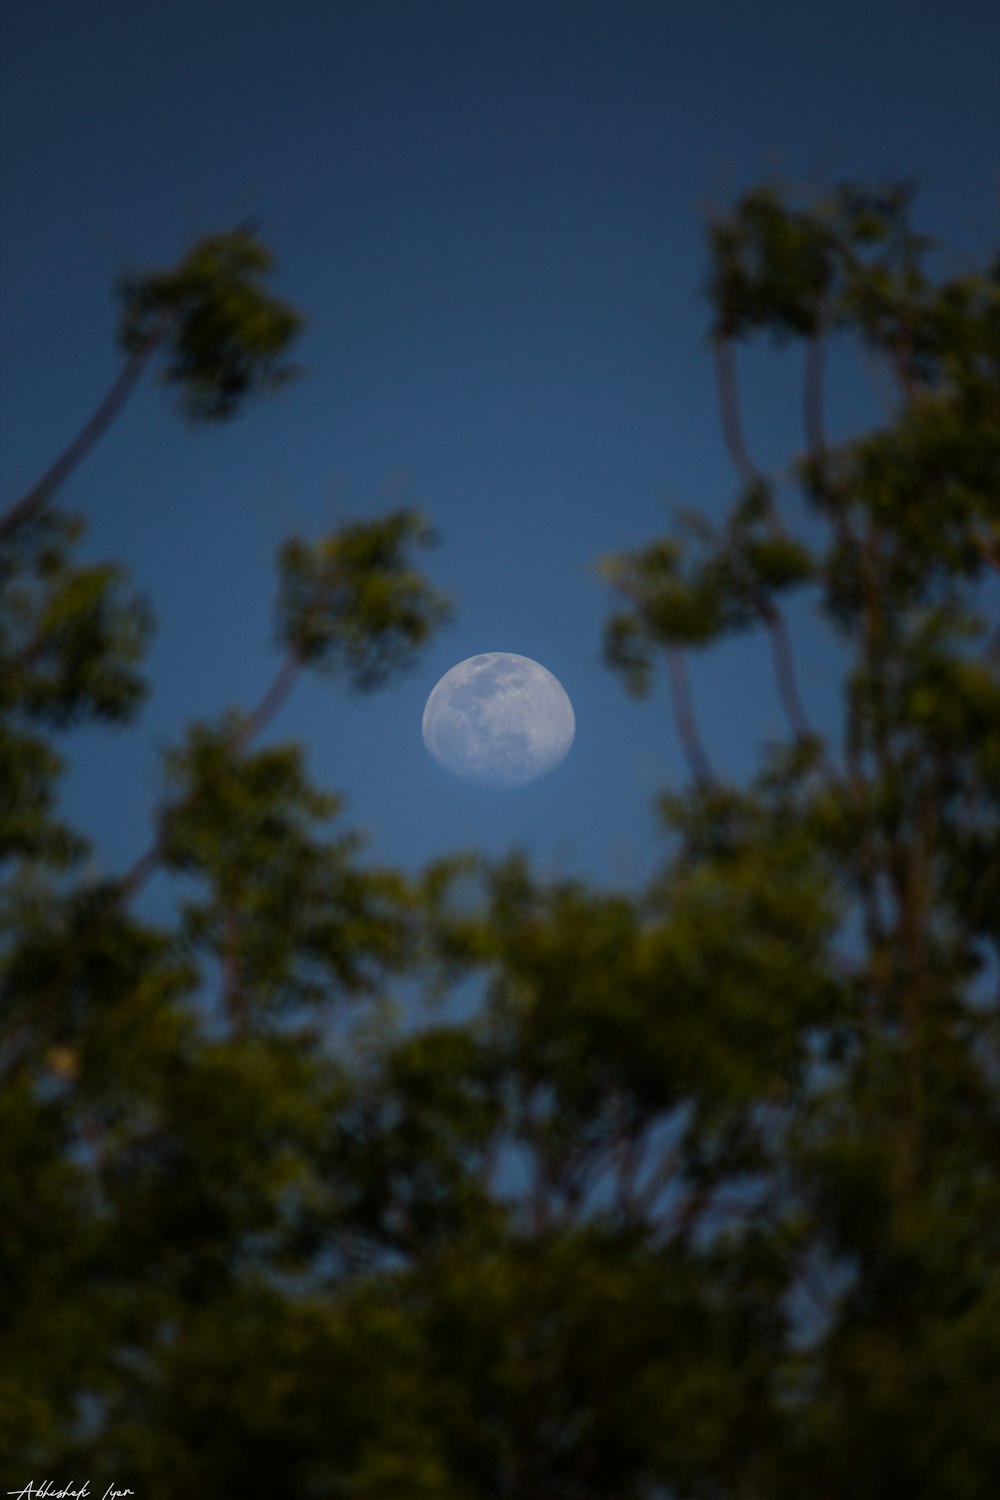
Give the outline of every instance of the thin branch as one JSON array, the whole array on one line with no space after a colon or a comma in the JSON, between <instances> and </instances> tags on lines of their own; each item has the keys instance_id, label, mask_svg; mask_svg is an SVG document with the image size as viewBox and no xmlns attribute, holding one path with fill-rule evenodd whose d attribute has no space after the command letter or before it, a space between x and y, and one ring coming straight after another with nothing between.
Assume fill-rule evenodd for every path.
<instances>
[{"instance_id":1,"label":"thin branch","mask_svg":"<svg viewBox=\"0 0 1000 1500\"><path fill-rule=\"evenodd\" d=\"M889 358L892 370L901 395L905 404L912 404L916 391L916 379L912 349L912 342L907 334L899 334L898 339L898 346L889 351Z\"/></svg>"},{"instance_id":2,"label":"thin branch","mask_svg":"<svg viewBox=\"0 0 1000 1500\"><path fill-rule=\"evenodd\" d=\"M229 753L234 757L242 753L253 739L271 722L290 695L301 669L301 664L295 651L292 647L286 654L275 677L258 704L230 740L228 747ZM155 872L161 863L165 847L164 833L160 831L146 850L120 880L114 904L115 910L120 910L133 899ZM196 794L192 793L174 811L185 809Z\"/></svg>"},{"instance_id":3,"label":"thin branch","mask_svg":"<svg viewBox=\"0 0 1000 1500\"><path fill-rule=\"evenodd\" d=\"M478 1176L478 1183L484 1195L489 1195L492 1191L494 1179L499 1161L501 1142L501 1132L497 1128L491 1135L483 1153Z\"/></svg>"},{"instance_id":4,"label":"thin branch","mask_svg":"<svg viewBox=\"0 0 1000 1500\"><path fill-rule=\"evenodd\" d=\"M824 417L824 405L826 374L827 316L825 305L821 305L816 330L806 345L803 393L803 423L808 450L813 461L822 496L828 507L838 539L843 547L853 549L857 556L858 544L851 531L841 505L827 486L827 447Z\"/></svg>"},{"instance_id":5,"label":"thin branch","mask_svg":"<svg viewBox=\"0 0 1000 1500\"><path fill-rule=\"evenodd\" d=\"M728 454L744 486L750 488L760 482L760 476L750 457L742 431L734 355L731 342L717 335L713 343L717 392L723 435Z\"/></svg>"},{"instance_id":6,"label":"thin branch","mask_svg":"<svg viewBox=\"0 0 1000 1500\"><path fill-rule=\"evenodd\" d=\"M167 325L162 325L125 363L102 402L74 439L35 485L0 518L0 540L5 539L38 514L100 439L120 412L143 376L146 368L165 336Z\"/></svg>"},{"instance_id":7,"label":"thin branch","mask_svg":"<svg viewBox=\"0 0 1000 1500\"><path fill-rule=\"evenodd\" d=\"M532 1143L534 1148L533 1177L532 1175L530 1221L532 1234L545 1235L551 1226L552 1216L551 1185L549 1165L537 1141Z\"/></svg>"},{"instance_id":8,"label":"thin branch","mask_svg":"<svg viewBox=\"0 0 1000 1500\"><path fill-rule=\"evenodd\" d=\"M94 1182L102 1200L106 1203L109 1195L109 1167L107 1141L107 1133L104 1127L87 1108L79 1096L78 1091L76 1101L77 1120L81 1138L89 1152Z\"/></svg>"},{"instance_id":9,"label":"thin branch","mask_svg":"<svg viewBox=\"0 0 1000 1500\"><path fill-rule=\"evenodd\" d=\"M57 973L38 1001L40 1010L50 1008L64 987L70 984L100 936L107 921L118 914L130 903L160 866L165 850L165 837L162 828L148 847L119 881L116 889L101 913L96 914L83 939L71 949ZM241 753L253 738L266 727L286 701L296 681L301 665L295 651L292 647L286 654L275 677L256 707L230 741L230 751ZM30 1037L26 1029L23 1034L24 1046L14 1051L3 1076L8 1081L28 1062ZM178 805L182 808L190 803L190 796Z\"/></svg>"},{"instance_id":10,"label":"thin branch","mask_svg":"<svg viewBox=\"0 0 1000 1500\"><path fill-rule=\"evenodd\" d=\"M702 1219L712 1203L713 1188L707 1184L693 1190L678 1211L671 1222L663 1226L664 1239L678 1241L686 1249L692 1235L697 1229Z\"/></svg>"},{"instance_id":11,"label":"thin branch","mask_svg":"<svg viewBox=\"0 0 1000 1500\"><path fill-rule=\"evenodd\" d=\"M595 1149L591 1146L578 1144L565 1153L556 1187L562 1198L562 1206L554 1222L562 1230L572 1224L603 1170L609 1156L609 1149L607 1145Z\"/></svg>"},{"instance_id":12,"label":"thin branch","mask_svg":"<svg viewBox=\"0 0 1000 1500\"><path fill-rule=\"evenodd\" d=\"M30 641L14 656L0 665L0 683L17 678L30 668L44 653L51 641L51 634L39 634Z\"/></svg>"},{"instance_id":13,"label":"thin branch","mask_svg":"<svg viewBox=\"0 0 1000 1500\"><path fill-rule=\"evenodd\" d=\"M263 731L284 705L293 690L301 670L301 661L294 647L287 651L271 684L257 705L231 740L229 748L231 754L238 755Z\"/></svg>"},{"instance_id":14,"label":"thin branch","mask_svg":"<svg viewBox=\"0 0 1000 1500\"><path fill-rule=\"evenodd\" d=\"M973 536L973 544L976 550L988 565L995 571L1000 572L1000 552L988 542L980 536Z\"/></svg>"},{"instance_id":15,"label":"thin branch","mask_svg":"<svg viewBox=\"0 0 1000 1500\"><path fill-rule=\"evenodd\" d=\"M134 863L118 883L118 889L111 903L112 910L118 912L134 898L155 872L159 865L164 851L164 840L162 834L157 834L148 848Z\"/></svg>"},{"instance_id":16,"label":"thin branch","mask_svg":"<svg viewBox=\"0 0 1000 1500\"><path fill-rule=\"evenodd\" d=\"M992 859L987 861L973 890L966 911L966 923L974 930L990 908L991 902L995 905L1000 904L996 899L1000 894L1000 845Z\"/></svg>"},{"instance_id":17,"label":"thin branch","mask_svg":"<svg viewBox=\"0 0 1000 1500\"><path fill-rule=\"evenodd\" d=\"M862 577L867 609L873 599L864 573L867 566L860 543L853 533L843 510L826 484L827 447L823 411L824 404L826 335L825 312L822 308L816 331L806 347L803 399L803 421L807 443L840 546L855 557ZM862 851L864 868L862 883L867 905L866 922L870 943L880 943L884 934L884 922L878 909L877 862L869 833ZM786 712L793 711L793 701L798 698L793 676L782 687L782 670L778 664L779 644L775 642L776 669L783 700L787 697ZM860 791L861 779L860 763L849 749L850 775L856 793Z\"/></svg>"},{"instance_id":18,"label":"thin branch","mask_svg":"<svg viewBox=\"0 0 1000 1500\"><path fill-rule=\"evenodd\" d=\"M871 821L869 807L862 808L867 788L863 771L858 708L852 697L847 706L846 751L847 769L853 803L863 819L863 829L858 848L858 884L861 894L864 917L865 944L872 961L884 950L886 922L882 909L878 852ZM881 989L881 982L876 986Z\"/></svg>"},{"instance_id":19,"label":"thin branch","mask_svg":"<svg viewBox=\"0 0 1000 1500\"><path fill-rule=\"evenodd\" d=\"M388 1236L400 1243L403 1248L417 1260L426 1248L426 1241L417 1224L409 1205L400 1196L396 1196L387 1206L384 1219L385 1226Z\"/></svg>"},{"instance_id":20,"label":"thin branch","mask_svg":"<svg viewBox=\"0 0 1000 1500\"><path fill-rule=\"evenodd\" d=\"M794 731L802 738L817 738L799 692L793 652L784 618L776 606L767 601L763 612L771 642L777 684L783 708ZM833 774L832 767L826 764L827 774Z\"/></svg>"},{"instance_id":21,"label":"thin branch","mask_svg":"<svg viewBox=\"0 0 1000 1500\"><path fill-rule=\"evenodd\" d=\"M825 333L822 317L815 332L806 345L805 370L803 397L803 419L807 444L817 466L822 467L826 456L826 443L823 416L825 377Z\"/></svg>"},{"instance_id":22,"label":"thin branch","mask_svg":"<svg viewBox=\"0 0 1000 1500\"><path fill-rule=\"evenodd\" d=\"M997 625L984 645L981 654L983 659L991 663L1000 661L1000 624Z\"/></svg>"},{"instance_id":23,"label":"thin branch","mask_svg":"<svg viewBox=\"0 0 1000 1500\"><path fill-rule=\"evenodd\" d=\"M633 1119L623 1123L615 1143L615 1195L616 1211L624 1223L634 1223L636 1204L635 1180L645 1151L645 1137L640 1123Z\"/></svg>"},{"instance_id":24,"label":"thin branch","mask_svg":"<svg viewBox=\"0 0 1000 1500\"><path fill-rule=\"evenodd\" d=\"M922 998L926 987L929 926L933 892L934 845L940 822L946 775L946 766L940 752L936 757L932 773L920 789L914 832L902 850L897 888L897 917L895 935L898 944L900 1013L907 1033L906 1073L909 1114L903 1139L902 1177L906 1186L913 1182L919 1170L918 1155L923 1134L924 1094L920 1057L922 1049Z\"/></svg>"},{"instance_id":25,"label":"thin branch","mask_svg":"<svg viewBox=\"0 0 1000 1500\"><path fill-rule=\"evenodd\" d=\"M240 924L239 919L231 904L227 903L224 911L222 945L223 1003L229 1022L241 1031L245 1031L247 1020L247 1004L240 973L239 950Z\"/></svg>"},{"instance_id":26,"label":"thin branch","mask_svg":"<svg viewBox=\"0 0 1000 1500\"><path fill-rule=\"evenodd\" d=\"M861 882L866 908L866 937L872 962L872 974L876 990L884 1002L888 991L885 963L888 923L882 909L881 894L885 877L892 877L879 845L878 832L872 816L873 797L871 785L866 779L863 761L864 747L860 714L853 696L849 706L849 750L853 794L859 808L863 806L863 831L859 849ZM883 664L882 629L878 605L878 570L882 561L880 533L872 524L865 539L857 543L862 612L864 661L870 673L879 672ZM881 712L877 708L873 737L873 749L881 785L887 787L893 784L896 769L891 762Z\"/></svg>"},{"instance_id":27,"label":"thin branch","mask_svg":"<svg viewBox=\"0 0 1000 1500\"><path fill-rule=\"evenodd\" d=\"M677 646L667 645L665 649L673 714L678 735L689 769L696 780L704 785L716 786L717 779L700 737L694 713L687 670L682 651Z\"/></svg>"},{"instance_id":28,"label":"thin branch","mask_svg":"<svg viewBox=\"0 0 1000 1500\"><path fill-rule=\"evenodd\" d=\"M792 648L781 612L748 579L745 584L769 632L779 694L784 710L794 731L802 737L816 738L798 688ZM714 343L716 381L722 430L728 453L744 485L748 488L762 483L761 478L750 456L742 430L734 353L729 341L717 336ZM804 399L804 419L815 458L821 462L825 449L822 419L824 356L822 332L818 333L808 344L806 388ZM783 537L786 533L772 496L768 491L766 518L773 535ZM836 775L833 768L824 757L824 769L828 779Z\"/></svg>"},{"instance_id":29,"label":"thin branch","mask_svg":"<svg viewBox=\"0 0 1000 1500\"><path fill-rule=\"evenodd\" d=\"M683 1158L681 1147L675 1146L665 1152L647 1180L639 1195L638 1204L641 1213L644 1217L653 1213L660 1195L675 1179Z\"/></svg>"}]
</instances>

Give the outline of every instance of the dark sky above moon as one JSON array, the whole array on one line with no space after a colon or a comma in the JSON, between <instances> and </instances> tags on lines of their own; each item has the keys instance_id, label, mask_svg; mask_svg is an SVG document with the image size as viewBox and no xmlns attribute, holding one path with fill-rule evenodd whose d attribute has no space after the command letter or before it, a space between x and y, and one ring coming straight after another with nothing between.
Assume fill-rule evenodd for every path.
<instances>
[{"instance_id":1,"label":"dark sky above moon","mask_svg":"<svg viewBox=\"0 0 1000 1500\"><path fill-rule=\"evenodd\" d=\"M721 204L770 173L807 185L895 172L923 178L917 222L980 260L995 244L999 18L987 0L818 0L670 0L419 0L171 0L170 5L38 0L4 7L0 21L0 489L18 494L75 430L116 373L109 288L122 267L168 263L197 235L256 216L282 260L280 287L310 318L301 353L309 378L227 430L188 435L150 382L65 494L90 520L89 555L122 557L150 598L161 625L150 663L155 689L137 734L86 733L74 740L68 810L98 835L106 868L121 870L145 844L145 818L157 792L157 753L191 718L254 702L271 674L272 553L284 537L410 501L427 509L443 540L427 567L456 600L457 622L408 682L356 702L320 680L303 683L270 735L304 740L316 779L347 792L351 819L371 830L373 855L411 867L457 846L526 847L545 869L637 881L658 848L648 805L656 790L686 777L661 682L647 706L632 705L598 660L604 595L593 560L656 535L672 504L720 517L737 487L723 452L706 350L701 203ZM577 742L561 769L512 798L444 778L421 746L420 719L429 690L453 662L496 647L538 659L564 683L577 713ZM725 772L746 775L762 742L784 729L763 642L749 642L695 663L692 678L704 735ZM786 463L801 442L798 363L759 349L742 360L749 442L765 468ZM792 620L808 708L821 723L835 716L836 654L806 612ZM830 425L834 438L880 416L879 400L862 368L837 354L831 364Z\"/></svg>"}]
</instances>

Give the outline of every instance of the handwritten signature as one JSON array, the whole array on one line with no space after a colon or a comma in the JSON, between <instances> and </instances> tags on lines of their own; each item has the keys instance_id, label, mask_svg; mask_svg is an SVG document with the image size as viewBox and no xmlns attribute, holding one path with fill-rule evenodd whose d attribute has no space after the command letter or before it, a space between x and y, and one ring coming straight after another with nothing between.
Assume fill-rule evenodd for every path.
<instances>
[{"instance_id":1,"label":"handwritten signature","mask_svg":"<svg viewBox=\"0 0 1000 1500\"><path fill-rule=\"evenodd\" d=\"M36 1486L32 1481L19 1491L8 1491L6 1495L16 1497L16 1500L91 1500L90 1481L85 1481L80 1488L72 1488L72 1481L57 1490L51 1480L47 1480ZM121 1500L125 1497L133 1496L135 1492L131 1488L118 1489L112 1485L106 1490L102 1500Z\"/></svg>"}]
</instances>

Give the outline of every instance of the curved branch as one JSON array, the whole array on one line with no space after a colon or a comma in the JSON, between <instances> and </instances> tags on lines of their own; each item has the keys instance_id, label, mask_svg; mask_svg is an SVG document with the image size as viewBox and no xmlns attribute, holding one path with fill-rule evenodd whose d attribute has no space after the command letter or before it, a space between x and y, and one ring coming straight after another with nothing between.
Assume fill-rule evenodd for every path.
<instances>
[{"instance_id":1,"label":"curved branch","mask_svg":"<svg viewBox=\"0 0 1000 1500\"><path fill-rule=\"evenodd\" d=\"M794 731L803 738L816 738L815 733L799 692L793 652L784 618L775 605L768 603L762 612L770 636L778 691L786 715Z\"/></svg>"},{"instance_id":2,"label":"curved branch","mask_svg":"<svg viewBox=\"0 0 1000 1500\"><path fill-rule=\"evenodd\" d=\"M991 569L1000 573L1000 551L978 535L972 539L975 549Z\"/></svg>"},{"instance_id":3,"label":"curved branch","mask_svg":"<svg viewBox=\"0 0 1000 1500\"><path fill-rule=\"evenodd\" d=\"M748 592L769 632L779 694L786 715L794 731L802 737L816 738L798 688L792 647L783 617L777 607L764 597L751 580L745 579ZM730 342L717 336L714 341L715 368L721 423L728 453L746 488L761 484L761 478L750 456L742 431L734 354ZM807 345L807 370L803 412L809 443L817 460L821 462L825 451L822 417L824 347L821 323L816 335ZM786 533L773 500L768 494L767 521L773 535L784 537ZM824 769L829 777L834 772L824 757Z\"/></svg>"},{"instance_id":4,"label":"curved branch","mask_svg":"<svg viewBox=\"0 0 1000 1500\"><path fill-rule=\"evenodd\" d=\"M793 648L783 616L777 606L765 599L758 599L757 605L768 630L779 697L785 714L794 733L802 739L820 740L812 724L799 692ZM839 778L835 767L823 750L821 764L824 776L829 783L836 782Z\"/></svg>"},{"instance_id":5,"label":"curved branch","mask_svg":"<svg viewBox=\"0 0 1000 1500\"><path fill-rule=\"evenodd\" d=\"M723 435L728 454L743 484L748 488L760 482L760 477L750 457L743 434L741 421L734 355L731 342L717 335L713 342L717 391Z\"/></svg>"},{"instance_id":6,"label":"curved branch","mask_svg":"<svg viewBox=\"0 0 1000 1500\"><path fill-rule=\"evenodd\" d=\"M260 734L277 715L291 694L301 670L301 663L295 648L290 648L286 653L272 682L257 705L234 736L229 747L232 754L238 755Z\"/></svg>"},{"instance_id":7,"label":"curved branch","mask_svg":"<svg viewBox=\"0 0 1000 1500\"><path fill-rule=\"evenodd\" d=\"M645 1182L639 1194L638 1204L640 1215L645 1218L654 1214L660 1195L677 1180L680 1167L683 1163L683 1151L681 1145L674 1145L665 1151Z\"/></svg>"},{"instance_id":8,"label":"curved branch","mask_svg":"<svg viewBox=\"0 0 1000 1500\"><path fill-rule=\"evenodd\" d=\"M808 447L818 468L824 464L826 453L826 444L823 414L825 379L825 336L822 318L814 335L806 343L805 368L803 396L803 422Z\"/></svg>"},{"instance_id":9,"label":"curved branch","mask_svg":"<svg viewBox=\"0 0 1000 1500\"><path fill-rule=\"evenodd\" d=\"M743 485L748 489L763 484L762 477L751 459L743 434L734 354L731 343L717 335L713 342L716 383L721 424L726 449ZM772 497L767 493L767 519L772 532L778 536L785 536L785 530Z\"/></svg>"},{"instance_id":10,"label":"curved branch","mask_svg":"<svg viewBox=\"0 0 1000 1500\"><path fill-rule=\"evenodd\" d=\"M273 680L255 708L231 738L228 748L231 755L236 756L242 753L251 742L275 717L289 697L301 670L301 664L295 649L291 648L286 654ZM114 910L118 911L134 898L159 867L164 853L165 841L162 830L156 835L151 844L121 879L114 901ZM190 794L178 806L183 809L195 794Z\"/></svg>"},{"instance_id":11,"label":"curved branch","mask_svg":"<svg viewBox=\"0 0 1000 1500\"><path fill-rule=\"evenodd\" d=\"M821 307L816 331L806 344L803 396L803 422L807 447L813 462L821 496L827 504L834 528L842 546L857 553L858 547L843 510L828 487L826 473L827 444L823 414L826 366L826 332L825 309Z\"/></svg>"},{"instance_id":12,"label":"curved branch","mask_svg":"<svg viewBox=\"0 0 1000 1500\"><path fill-rule=\"evenodd\" d=\"M55 493L101 438L121 411L142 377L148 364L165 336L166 329L163 325L142 347L129 357L99 406L74 439L35 485L0 518L0 541L9 536L43 509Z\"/></svg>"},{"instance_id":13,"label":"curved branch","mask_svg":"<svg viewBox=\"0 0 1000 1500\"><path fill-rule=\"evenodd\" d=\"M683 654L677 646L667 645L665 649L673 714L678 735L689 769L696 780L705 785L717 785L717 779L700 737L694 713L689 681Z\"/></svg>"},{"instance_id":14,"label":"curved branch","mask_svg":"<svg viewBox=\"0 0 1000 1500\"><path fill-rule=\"evenodd\" d=\"M161 864L165 849L165 839L161 829L150 845L120 880L107 902L95 916L82 940L72 947L52 981L39 998L39 1007L43 1012L52 1006L63 989L71 983L100 935L106 922L118 914L142 889ZM290 695L301 668L297 654L292 647L286 654L273 680L256 707L230 741L230 751L241 752L272 720ZM15 1045L12 1055L7 1061L1 1077L8 1082L29 1062L31 1041L30 1029L26 1024L21 1030L19 1047ZM187 798L179 806L186 805Z\"/></svg>"}]
</instances>

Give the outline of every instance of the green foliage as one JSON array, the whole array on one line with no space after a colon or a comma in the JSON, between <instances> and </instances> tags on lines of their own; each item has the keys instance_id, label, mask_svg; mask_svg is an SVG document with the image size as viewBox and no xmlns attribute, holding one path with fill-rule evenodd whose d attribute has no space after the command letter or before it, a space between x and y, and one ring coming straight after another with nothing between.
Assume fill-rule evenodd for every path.
<instances>
[{"instance_id":1,"label":"green foliage","mask_svg":"<svg viewBox=\"0 0 1000 1500\"><path fill-rule=\"evenodd\" d=\"M807 547L792 537L767 531L771 498L755 485L734 510L721 538L698 514L681 513L678 527L681 538L656 542L638 552L608 557L601 562L601 573L615 592L629 601L629 608L611 616L605 629L604 652L607 665L623 673L628 689L638 697L647 694L652 680L653 651L656 645L702 648L772 618L776 598L813 578L815 562ZM692 562L684 553L683 533L687 533L705 555Z\"/></svg>"},{"instance_id":2,"label":"green foliage","mask_svg":"<svg viewBox=\"0 0 1000 1500\"><path fill-rule=\"evenodd\" d=\"M117 566L76 564L71 555L83 529L79 520L42 511L0 538L0 860L18 859L62 869L83 853L87 843L56 818L57 784L63 760L46 734L87 721L128 722L144 696L145 686L139 667L151 626L149 611L140 599L125 592L125 572Z\"/></svg>"},{"instance_id":3,"label":"green foliage","mask_svg":"<svg viewBox=\"0 0 1000 1500\"><path fill-rule=\"evenodd\" d=\"M0 543L0 649L3 668L0 678L0 700L6 713L63 727L87 717L127 723L145 694L145 684L138 670L152 625L149 611L141 600L125 595L125 572L118 566L72 564L71 551L83 532L78 520L48 512L34 518Z\"/></svg>"},{"instance_id":4,"label":"green foliage","mask_svg":"<svg viewBox=\"0 0 1000 1500\"><path fill-rule=\"evenodd\" d=\"M812 334L818 327L821 304L831 283L834 234L825 214L790 210L776 190L764 186L743 196L736 213L710 224L711 276L707 287L716 316L716 329L723 338L738 339L762 327L779 342ZM880 235L883 227L881 218L873 218L873 227Z\"/></svg>"},{"instance_id":5,"label":"green foliage","mask_svg":"<svg viewBox=\"0 0 1000 1500\"><path fill-rule=\"evenodd\" d=\"M446 598L429 586L409 560L413 549L432 545L433 534L419 513L402 509L374 522L350 524L313 546L296 539L285 544L280 557L281 588L278 605L278 639L304 663L332 676L343 676L354 689L367 691L383 685L389 676L414 661L415 653L451 615Z\"/></svg>"},{"instance_id":6,"label":"green foliage","mask_svg":"<svg viewBox=\"0 0 1000 1500\"><path fill-rule=\"evenodd\" d=\"M794 463L808 526L785 523L776 485L748 477L723 523L682 514L674 535L602 564L616 600L604 652L632 690L650 690L656 661L764 626L792 733L741 788L709 776L657 800L663 861L642 891L542 879L516 853L494 864L468 851L410 878L374 866L295 745L255 745L302 669L371 690L411 663L449 613L411 559L431 534L405 510L281 552L276 634L285 661L256 709L193 725L166 758L154 842L125 878L100 880L82 863L89 842L56 816L65 737L79 722L125 723L145 691L139 667L149 620L116 567L75 564L76 526L35 500L12 513L0 559L0 1444L14 1480L71 1474L161 1500L184 1493L482 1500L802 1500L993 1500L1000 1463L1000 1033L992 977L1000 960L1000 664L983 601L1000 540L999 265L936 284L909 221L911 190L846 188L818 204L789 206L772 188L750 194L710 230L713 338L850 336L889 364L901 397L885 426L833 448L823 442L812 388L810 450ZM271 262L250 235L204 241L175 273L126 283L122 340L133 352L169 336L190 412L217 417L270 378L297 317L266 300L256 284ZM782 612L792 594L814 597L844 652L842 726L827 743L808 728ZM173 883L173 914L154 926L131 915L129 902L154 870ZM698 731L671 675L681 739Z\"/></svg>"},{"instance_id":7,"label":"green foliage","mask_svg":"<svg viewBox=\"0 0 1000 1500\"><path fill-rule=\"evenodd\" d=\"M216 732L195 725L185 748L167 757L168 801L162 822L163 862L168 869L197 879L205 894L182 904L181 937L194 951L213 956L225 969L227 1003L245 1026L302 1004L330 1004L331 987L349 995L372 991L386 962L402 962L409 943L405 883L393 874L361 870L357 864L358 837L350 834L322 840L318 831L339 809L338 801L310 787L296 746L238 755L233 748L239 727L231 724Z\"/></svg>"},{"instance_id":8,"label":"green foliage","mask_svg":"<svg viewBox=\"0 0 1000 1500\"><path fill-rule=\"evenodd\" d=\"M303 321L295 309L263 289L263 278L274 269L274 256L248 228L205 238L171 271L123 276L117 291L121 307L118 335L120 346L131 355L165 339L168 359L162 377L166 384L180 386L179 407L192 422L231 420L247 397L285 385L300 372L282 358L300 331Z\"/></svg>"}]
</instances>

